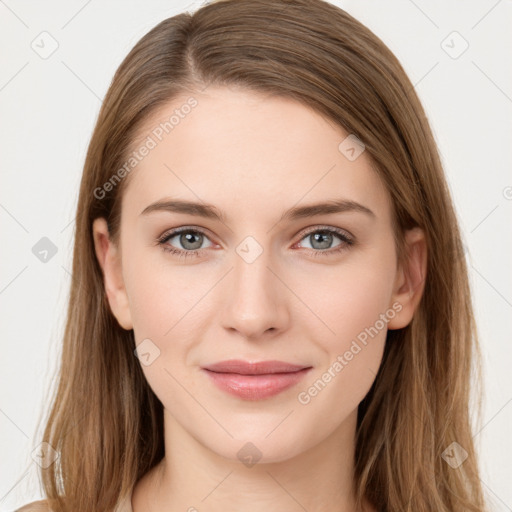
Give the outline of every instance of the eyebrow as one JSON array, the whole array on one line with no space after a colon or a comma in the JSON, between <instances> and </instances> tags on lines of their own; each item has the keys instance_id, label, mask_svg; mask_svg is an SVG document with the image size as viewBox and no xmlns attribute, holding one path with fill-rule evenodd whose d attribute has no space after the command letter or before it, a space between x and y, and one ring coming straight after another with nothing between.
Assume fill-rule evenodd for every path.
<instances>
[{"instance_id":1,"label":"eyebrow","mask_svg":"<svg viewBox=\"0 0 512 512\"><path fill-rule=\"evenodd\" d=\"M294 207L284 212L279 221L280 222L284 220L291 221L314 216L347 212L357 212L364 213L375 218L374 212L365 206L350 200L338 199L320 203L296 207ZM193 215L220 221L224 223L226 220L225 214L212 205L176 199L162 199L144 208L140 215L145 215L159 211L163 211Z\"/></svg>"}]
</instances>

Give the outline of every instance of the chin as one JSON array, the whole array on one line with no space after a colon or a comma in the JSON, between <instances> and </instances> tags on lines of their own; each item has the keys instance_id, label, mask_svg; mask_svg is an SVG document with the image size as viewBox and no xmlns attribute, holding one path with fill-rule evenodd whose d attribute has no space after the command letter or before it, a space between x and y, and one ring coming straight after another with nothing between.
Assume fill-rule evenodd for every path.
<instances>
[{"instance_id":1,"label":"chin","mask_svg":"<svg viewBox=\"0 0 512 512\"><path fill-rule=\"evenodd\" d=\"M245 436L239 432L234 439L230 438L227 440L225 435L219 439L212 439L211 437L204 441L204 445L219 456L232 461L241 463L249 469L255 465L268 464L284 462L293 458L309 448L301 439L289 435L283 430L280 435L276 431L268 436L269 430L265 428L259 432L253 428Z\"/></svg>"}]
</instances>

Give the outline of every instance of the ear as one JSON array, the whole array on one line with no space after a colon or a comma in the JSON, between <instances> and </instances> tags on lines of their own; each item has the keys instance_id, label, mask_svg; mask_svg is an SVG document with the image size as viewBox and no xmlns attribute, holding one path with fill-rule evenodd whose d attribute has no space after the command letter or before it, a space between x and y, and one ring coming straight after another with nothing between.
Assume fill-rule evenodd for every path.
<instances>
[{"instance_id":1,"label":"ear","mask_svg":"<svg viewBox=\"0 0 512 512\"><path fill-rule=\"evenodd\" d=\"M119 249L110 239L107 223L104 218L96 218L93 223L93 235L96 255L103 272L105 290L110 306L111 310L118 322L124 329L129 330L133 329L130 308L122 274L122 269Z\"/></svg>"},{"instance_id":2,"label":"ear","mask_svg":"<svg viewBox=\"0 0 512 512\"><path fill-rule=\"evenodd\" d=\"M399 329L407 326L411 321L422 296L424 288L427 268L427 246L425 236L423 230L417 227L406 232L405 237L405 244L406 260L398 269L390 306L394 304L393 308L397 313L394 318L388 322L388 329Z\"/></svg>"}]
</instances>

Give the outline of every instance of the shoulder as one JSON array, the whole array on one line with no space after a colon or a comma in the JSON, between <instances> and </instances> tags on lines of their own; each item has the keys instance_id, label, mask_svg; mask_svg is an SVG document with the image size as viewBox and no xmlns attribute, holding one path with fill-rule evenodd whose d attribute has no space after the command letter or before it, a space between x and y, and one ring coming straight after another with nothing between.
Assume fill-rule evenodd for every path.
<instances>
[{"instance_id":1,"label":"shoulder","mask_svg":"<svg viewBox=\"0 0 512 512\"><path fill-rule=\"evenodd\" d=\"M50 505L51 500L46 499L44 500L40 500L29 503L15 510L14 512L54 512ZM116 512L132 512L131 504L129 496L120 503L116 509Z\"/></svg>"},{"instance_id":2,"label":"shoulder","mask_svg":"<svg viewBox=\"0 0 512 512\"><path fill-rule=\"evenodd\" d=\"M20 508L15 510L14 512L51 512L51 509L49 505L48 500L38 500L40 501L35 501L28 504Z\"/></svg>"}]
</instances>

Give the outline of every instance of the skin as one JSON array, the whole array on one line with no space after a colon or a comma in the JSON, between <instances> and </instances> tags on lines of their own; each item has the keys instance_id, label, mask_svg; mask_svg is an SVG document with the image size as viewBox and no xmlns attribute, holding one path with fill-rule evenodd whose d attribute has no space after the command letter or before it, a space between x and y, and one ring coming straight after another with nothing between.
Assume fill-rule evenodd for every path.
<instances>
[{"instance_id":1,"label":"skin","mask_svg":"<svg viewBox=\"0 0 512 512\"><path fill-rule=\"evenodd\" d=\"M133 511L176 510L267 512L277 510L317 512L327 510L355 511L352 477L357 407L372 385L382 359L387 329L400 329L410 322L421 296L426 268L425 235L417 228L407 233L408 261L403 267L398 265L392 229L390 196L365 152L351 162L337 148L348 134L306 106L287 98L269 98L253 92L212 86L194 96L199 104L135 167L122 201L120 247L110 243L105 219L95 219L93 230L97 256L104 273L105 288L113 314L124 329L133 329L136 345L149 338L161 353L149 366L142 365L145 376L164 407L165 459L136 484L132 498ZM314 367L302 382L274 397L251 401L229 395L214 386L200 368L209 363L235 358L249 361L280 360ZM297 397L323 375L361 333L396 304L402 308L307 405L300 403ZM182 259L163 250L155 241L169 230L183 226L205 231L199 255ZM375 215L352 211L278 222L288 208L336 199L352 200L370 209ZM182 213L161 211L140 215L149 204L170 197L213 204L226 215L225 222ZM160 108L139 132L143 139L191 95L185 95ZM335 234L325 250L310 235L325 227L342 229L352 235L355 244L348 246ZM247 236L253 237L264 251L250 264L235 251ZM250 468L241 462L236 453L249 441L261 452L261 459ZM178 234L165 243L186 252L200 237L185 245ZM341 243L345 246L340 253L333 252Z\"/></svg>"}]
</instances>

